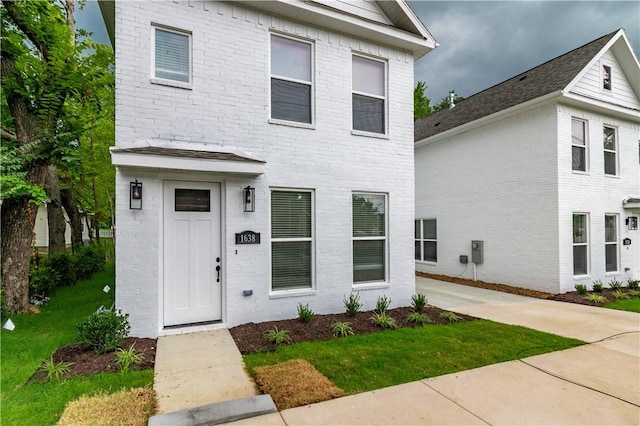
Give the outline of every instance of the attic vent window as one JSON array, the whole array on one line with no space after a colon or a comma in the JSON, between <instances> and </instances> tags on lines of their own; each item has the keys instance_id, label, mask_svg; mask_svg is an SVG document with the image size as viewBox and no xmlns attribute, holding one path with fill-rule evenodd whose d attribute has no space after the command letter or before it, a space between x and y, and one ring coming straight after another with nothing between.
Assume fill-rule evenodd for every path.
<instances>
[{"instance_id":1,"label":"attic vent window","mask_svg":"<svg viewBox=\"0 0 640 426\"><path fill-rule=\"evenodd\" d=\"M520 77L519 81L522 81L526 79L527 77L527 75L523 75L525 76Z\"/></svg>"},{"instance_id":2,"label":"attic vent window","mask_svg":"<svg viewBox=\"0 0 640 426\"><path fill-rule=\"evenodd\" d=\"M611 67L606 65L603 65L602 69L602 73L603 89L609 91L611 91Z\"/></svg>"}]
</instances>

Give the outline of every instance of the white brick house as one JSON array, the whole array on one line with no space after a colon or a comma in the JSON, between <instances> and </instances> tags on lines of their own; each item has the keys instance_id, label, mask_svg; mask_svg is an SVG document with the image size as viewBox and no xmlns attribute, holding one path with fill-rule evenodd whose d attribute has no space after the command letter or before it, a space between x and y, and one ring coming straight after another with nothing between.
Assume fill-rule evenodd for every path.
<instances>
[{"instance_id":1,"label":"white brick house","mask_svg":"<svg viewBox=\"0 0 640 426\"><path fill-rule=\"evenodd\" d=\"M618 30L461 101L452 109L438 112L417 122L415 127L416 223L416 271L508 284L553 293L572 291L577 283L591 285L594 280L602 280L605 285L612 280L640 279L640 231L636 225L640 214L639 157L640 125L640 67L623 30ZM483 258L473 259L472 241L480 241Z\"/></svg>"},{"instance_id":2,"label":"white brick house","mask_svg":"<svg viewBox=\"0 0 640 426\"><path fill-rule=\"evenodd\" d=\"M355 290L369 309L380 295L388 295L396 306L408 303L414 288L411 236L413 216L413 63L438 45L404 1L316 1L226 2L192 1L104 2L101 7L116 46L116 145L112 149L112 163L117 167L116 238L116 306L128 314L134 336L148 336L295 317L298 303L306 304L318 314L343 311L343 297ZM129 199L140 182L142 199Z\"/></svg>"}]
</instances>

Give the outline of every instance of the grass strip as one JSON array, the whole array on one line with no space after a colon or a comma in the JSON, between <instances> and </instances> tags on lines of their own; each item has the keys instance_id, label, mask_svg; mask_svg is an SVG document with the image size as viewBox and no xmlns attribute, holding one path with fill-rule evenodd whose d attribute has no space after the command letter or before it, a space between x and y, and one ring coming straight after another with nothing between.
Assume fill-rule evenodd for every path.
<instances>
[{"instance_id":1,"label":"grass strip","mask_svg":"<svg viewBox=\"0 0 640 426\"><path fill-rule=\"evenodd\" d=\"M278 347L275 351L250 354L243 358L252 376L256 367L275 364L294 359L304 359L348 394L358 393L497 363L578 346L584 342L522 327L502 324L486 320L478 320L455 324L408 328L319 342L308 342Z\"/></svg>"},{"instance_id":2,"label":"grass strip","mask_svg":"<svg viewBox=\"0 0 640 426\"><path fill-rule=\"evenodd\" d=\"M640 298L636 298L632 299L624 299L609 303L606 304L605 307L606 308L621 310L633 312L640 313Z\"/></svg>"}]
</instances>

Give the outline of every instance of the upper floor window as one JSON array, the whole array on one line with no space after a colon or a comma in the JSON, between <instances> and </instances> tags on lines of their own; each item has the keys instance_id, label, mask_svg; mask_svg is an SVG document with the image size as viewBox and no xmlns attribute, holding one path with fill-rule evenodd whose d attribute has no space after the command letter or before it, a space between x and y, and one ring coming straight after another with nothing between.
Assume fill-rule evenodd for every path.
<instances>
[{"instance_id":1,"label":"upper floor window","mask_svg":"<svg viewBox=\"0 0 640 426\"><path fill-rule=\"evenodd\" d=\"M586 123L585 121L573 118L572 121L572 169L575 171L586 171L586 156L587 144Z\"/></svg>"},{"instance_id":2,"label":"upper floor window","mask_svg":"<svg viewBox=\"0 0 640 426\"><path fill-rule=\"evenodd\" d=\"M617 149L616 133L616 129L612 127L604 126L603 128L604 150L604 164L605 174L610 175L617 175L617 157L616 153Z\"/></svg>"},{"instance_id":3,"label":"upper floor window","mask_svg":"<svg viewBox=\"0 0 640 426\"><path fill-rule=\"evenodd\" d=\"M386 281L387 267L386 199L386 195L382 194L353 193L352 198L353 277L354 284Z\"/></svg>"},{"instance_id":4,"label":"upper floor window","mask_svg":"<svg viewBox=\"0 0 640 426\"><path fill-rule=\"evenodd\" d=\"M155 45L154 54L154 62L153 77L168 80L184 83L190 83L191 79L191 61L190 57L191 53L191 33L155 27L153 32Z\"/></svg>"},{"instance_id":5,"label":"upper floor window","mask_svg":"<svg viewBox=\"0 0 640 426\"><path fill-rule=\"evenodd\" d=\"M353 130L384 134L386 131L385 117L386 113L386 63L381 61L367 58L361 56L353 55L352 64L352 100Z\"/></svg>"},{"instance_id":6,"label":"upper floor window","mask_svg":"<svg viewBox=\"0 0 640 426\"><path fill-rule=\"evenodd\" d=\"M612 85L612 72L611 67L607 65L603 65L602 68L602 82L603 86L602 86L604 90L611 91Z\"/></svg>"},{"instance_id":7,"label":"upper floor window","mask_svg":"<svg viewBox=\"0 0 640 426\"><path fill-rule=\"evenodd\" d=\"M415 260L433 262L437 262L437 219L428 219L424 220L415 220Z\"/></svg>"},{"instance_id":8,"label":"upper floor window","mask_svg":"<svg viewBox=\"0 0 640 426\"><path fill-rule=\"evenodd\" d=\"M302 123L312 123L312 43L300 41L285 37L272 35L271 40L271 118Z\"/></svg>"},{"instance_id":9,"label":"upper floor window","mask_svg":"<svg viewBox=\"0 0 640 426\"><path fill-rule=\"evenodd\" d=\"M588 247L589 243L588 232L588 215L584 213L573 213L573 272L574 276L584 275L588 275Z\"/></svg>"}]
</instances>

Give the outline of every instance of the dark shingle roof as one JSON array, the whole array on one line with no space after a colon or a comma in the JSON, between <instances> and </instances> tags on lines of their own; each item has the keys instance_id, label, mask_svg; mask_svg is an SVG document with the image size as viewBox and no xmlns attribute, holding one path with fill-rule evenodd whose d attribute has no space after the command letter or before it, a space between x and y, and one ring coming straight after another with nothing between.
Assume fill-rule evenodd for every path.
<instances>
[{"instance_id":1,"label":"dark shingle roof","mask_svg":"<svg viewBox=\"0 0 640 426\"><path fill-rule=\"evenodd\" d=\"M116 148L111 150L112 152L121 153L129 153L147 155L161 155L165 156L189 158L209 160L238 161L264 163L264 161L242 156L232 153L181 149L150 146L148 147Z\"/></svg>"},{"instance_id":2,"label":"dark shingle roof","mask_svg":"<svg viewBox=\"0 0 640 426\"><path fill-rule=\"evenodd\" d=\"M565 88L591 60L615 35L617 31L611 33L533 68L503 82L482 91L458 103L453 109L442 110L417 121L414 126L414 138L416 142L492 114Z\"/></svg>"}]
</instances>

